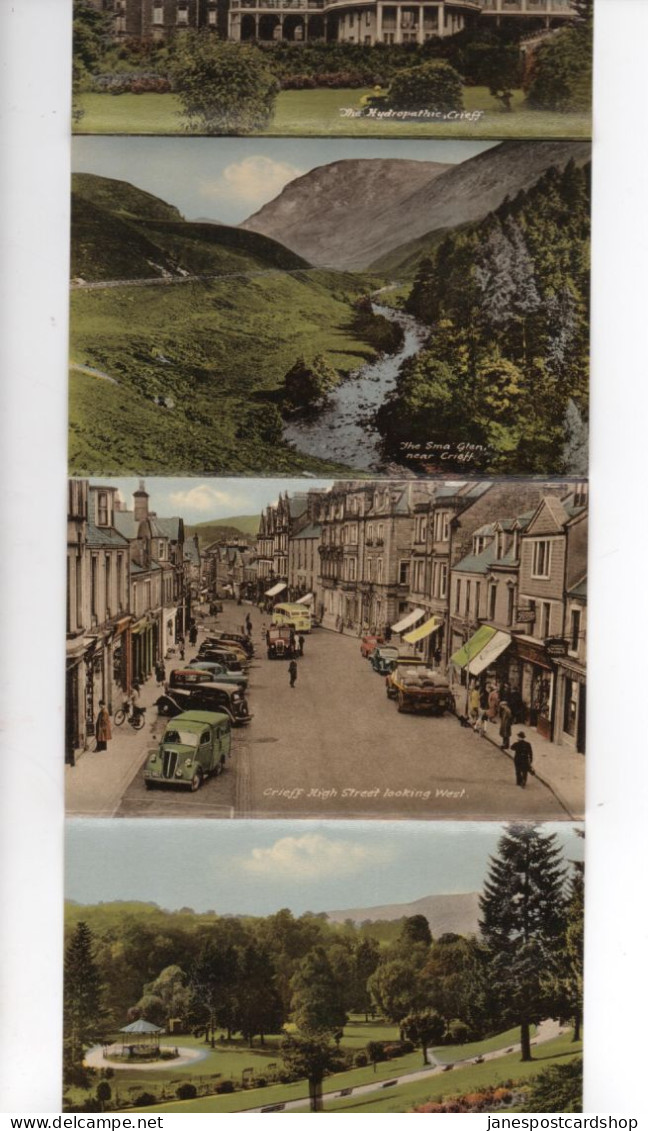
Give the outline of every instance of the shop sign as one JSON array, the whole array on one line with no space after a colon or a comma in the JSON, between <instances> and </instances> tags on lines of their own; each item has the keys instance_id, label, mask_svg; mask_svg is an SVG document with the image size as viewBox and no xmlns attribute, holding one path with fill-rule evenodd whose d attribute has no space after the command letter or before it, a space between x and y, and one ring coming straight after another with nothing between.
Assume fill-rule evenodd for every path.
<instances>
[{"instance_id":1,"label":"shop sign","mask_svg":"<svg viewBox=\"0 0 648 1131\"><path fill-rule=\"evenodd\" d=\"M553 658L566 656L568 643L565 638L547 638L544 643L547 654Z\"/></svg>"}]
</instances>

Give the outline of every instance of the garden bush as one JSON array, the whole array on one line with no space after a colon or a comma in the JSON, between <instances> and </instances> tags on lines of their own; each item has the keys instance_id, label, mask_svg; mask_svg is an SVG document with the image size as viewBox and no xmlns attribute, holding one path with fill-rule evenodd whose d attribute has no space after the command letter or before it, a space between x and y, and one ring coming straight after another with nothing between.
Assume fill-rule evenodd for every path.
<instances>
[{"instance_id":1,"label":"garden bush","mask_svg":"<svg viewBox=\"0 0 648 1131\"><path fill-rule=\"evenodd\" d=\"M463 109L462 77L449 64L438 61L432 61L416 67L399 71L393 78L389 89L387 103L391 109L416 111L423 110L447 112L454 110L459 111Z\"/></svg>"},{"instance_id":2,"label":"garden bush","mask_svg":"<svg viewBox=\"0 0 648 1131\"><path fill-rule=\"evenodd\" d=\"M197 1094L197 1090L196 1085L186 1082L178 1086L176 1090L176 1097L180 1100L187 1100L196 1098Z\"/></svg>"},{"instance_id":3,"label":"garden bush","mask_svg":"<svg viewBox=\"0 0 648 1131\"><path fill-rule=\"evenodd\" d=\"M228 1094L232 1093L236 1090L234 1082L230 1079L226 1079L217 1084L215 1089L217 1094Z\"/></svg>"},{"instance_id":4,"label":"garden bush","mask_svg":"<svg viewBox=\"0 0 648 1131\"><path fill-rule=\"evenodd\" d=\"M136 1097L133 1106L138 1107L150 1106L157 1103L157 1097L151 1093L143 1092Z\"/></svg>"},{"instance_id":5,"label":"garden bush","mask_svg":"<svg viewBox=\"0 0 648 1131\"><path fill-rule=\"evenodd\" d=\"M368 1058L366 1053L361 1051L355 1054L354 1061L354 1066L358 1068L362 1068L367 1066L368 1062Z\"/></svg>"}]
</instances>

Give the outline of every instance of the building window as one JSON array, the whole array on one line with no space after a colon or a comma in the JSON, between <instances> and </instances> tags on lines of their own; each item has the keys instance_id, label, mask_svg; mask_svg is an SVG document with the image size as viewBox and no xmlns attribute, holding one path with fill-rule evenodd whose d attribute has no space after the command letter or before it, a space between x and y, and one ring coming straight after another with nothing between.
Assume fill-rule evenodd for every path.
<instances>
[{"instance_id":1,"label":"building window","mask_svg":"<svg viewBox=\"0 0 648 1131\"><path fill-rule=\"evenodd\" d=\"M516 596L515 588L512 584L508 589L508 597L507 620L508 625L512 625L514 620Z\"/></svg>"},{"instance_id":2,"label":"building window","mask_svg":"<svg viewBox=\"0 0 648 1131\"><path fill-rule=\"evenodd\" d=\"M456 586L456 595L455 611L458 615L460 611L461 593L461 579L458 579Z\"/></svg>"},{"instance_id":3,"label":"building window","mask_svg":"<svg viewBox=\"0 0 648 1131\"><path fill-rule=\"evenodd\" d=\"M356 580L356 558L350 558L348 563L349 569L349 580L354 581Z\"/></svg>"},{"instance_id":4,"label":"building window","mask_svg":"<svg viewBox=\"0 0 648 1131\"><path fill-rule=\"evenodd\" d=\"M548 578L550 575L551 553L551 544L549 540L539 540L533 543L533 576L540 578Z\"/></svg>"},{"instance_id":5,"label":"building window","mask_svg":"<svg viewBox=\"0 0 648 1131\"><path fill-rule=\"evenodd\" d=\"M551 620L551 604L547 602L542 602L542 638L545 639L550 636Z\"/></svg>"},{"instance_id":6,"label":"building window","mask_svg":"<svg viewBox=\"0 0 648 1131\"><path fill-rule=\"evenodd\" d=\"M401 561L399 564L399 585L408 585L410 578L410 561Z\"/></svg>"},{"instance_id":7,"label":"building window","mask_svg":"<svg viewBox=\"0 0 648 1131\"><path fill-rule=\"evenodd\" d=\"M449 541L450 535L450 516L447 512L442 515L442 534L441 541Z\"/></svg>"},{"instance_id":8,"label":"building window","mask_svg":"<svg viewBox=\"0 0 648 1131\"><path fill-rule=\"evenodd\" d=\"M156 3L153 8L152 19L153 24L158 26L163 24L163 8L161 3Z\"/></svg>"},{"instance_id":9,"label":"building window","mask_svg":"<svg viewBox=\"0 0 648 1131\"><path fill-rule=\"evenodd\" d=\"M105 561L104 577L105 583L105 612L107 617L112 616L111 586L112 582L112 574L111 567L112 563L110 554L105 554Z\"/></svg>"},{"instance_id":10,"label":"building window","mask_svg":"<svg viewBox=\"0 0 648 1131\"><path fill-rule=\"evenodd\" d=\"M495 585L492 585L490 589L490 594L489 617L490 621L494 621L496 618L497 596L497 589Z\"/></svg>"},{"instance_id":11,"label":"building window","mask_svg":"<svg viewBox=\"0 0 648 1131\"><path fill-rule=\"evenodd\" d=\"M465 616L468 617L470 613L471 584L470 580L466 580L465 601Z\"/></svg>"},{"instance_id":12,"label":"building window","mask_svg":"<svg viewBox=\"0 0 648 1131\"><path fill-rule=\"evenodd\" d=\"M439 589L438 596L441 598L446 598L447 594L448 567L447 563L441 563L439 569Z\"/></svg>"},{"instance_id":13,"label":"building window","mask_svg":"<svg viewBox=\"0 0 648 1131\"><path fill-rule=\"evenodd\" d=\"M480 606L481 586L481 582L475 582L475 611L474 615L476 620L479 619L480 613Z\"/></svg>"},{"instance_id":14,"label":"building window","mask_svg":"<svg viewBox=\"0 0 648 1131\"><path fill-rule=\"evenodd\" d=\"M178 4L177 15L177 24L182 25L188 24L188 7L186 3L181 2Z\"/></svg>"},{"instance_id":15,"label":"building window","mask_svg":"<svg viewBox=\"0 0 648 1131\"><path fill-rule=\"evenodd\" d=\"M217 21L217 10L214 8L210 8L208 12L208 25L212 26L216 25Z\"/></svg>"},{"instance_id":16,"label":"building window","mask_svg":"<svg viewBox=\"0 0 648 1131\"><path fill-rule=\"evenodd\" d=\"M98 595L97 590L98 568L98 560L96 555L93 555L91 559L91 612L93 617L97 617L97 601Z\"/></svg>"},{"instance_id":17,"label":"building window","mask_svg":"<svg viewBox=\"0 0 648 1131\"><path fill-rule=\"evenodd\" d=\"M97 525L102 526L108 526L108 496L107 492L98 492L97 497Z\"/></svg>"},{"instance_id":18,"label":"building window","mask_svg":"<svg viewBox=\"0 0 648 1131\"><path fill-rule=\"evenodd\" d=\"M426 516L418 516L416 520L416 529L415 540L420 543L425 542L427 531L427 520Z\"/></svg>"},{"instance_id":19,"label":"building window","mask_svg":"<svg viewBox=\"0 0 648 1131\"><path fill-rule=\"evenodd\" d=\"M383 558L379 558L377 564L377 582L382 584L383 578Z\"/></svg>"},{"instance_id":20,"label":"building window","mask_svg":"<svg viewBox=\"0 0 648 1131\"><path fill-rule=\"evenodd\" d=\"M580 609L571 609L570 626L570 639L569 648L572 653L577 653L579 649L580 630L581 618L581 613Z\"/></svg>"}]
</instances>

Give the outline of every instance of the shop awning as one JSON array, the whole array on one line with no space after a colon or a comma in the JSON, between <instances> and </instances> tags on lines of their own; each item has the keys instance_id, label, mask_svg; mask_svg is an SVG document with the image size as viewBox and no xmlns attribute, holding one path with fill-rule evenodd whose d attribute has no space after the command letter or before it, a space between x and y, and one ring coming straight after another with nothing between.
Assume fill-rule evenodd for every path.
<instances>
[{"instance_id":1,"label":"shop awning","mask_svg":"<svg viewBox=\"0 0 648 1131\"><path fill-rule=\"evenodd\" d=\"M310 605L314 598L312 593L307 593L296 601L297 604L301 604Z\"/></svg>"},{"instance_id":2,"label":"shop awning","mask_svg":"<svg viewBox=\"0 0 648 1131\"><path fill-rule=\"evenodd\" d=\"M440 628L443 622L437 617L432 617L403 637L407 643L414 644L427 637Z\"/></svg>"},{"instance_id":3,"label":"shop awning","mask_svg":"<svg viewBox=\"0 0 648 1131\"><path fill-rule=\"evenodd\" d=\"M399 634L412 626L425 615L425 610L417 608L396 623L392 625L392 632Z\"/></svg>"},{"instance_id":4,"label":"shop awning","mask_svg":"<svg viewBox=\"0 0 648 1131\"><path fill-rule=\"evenodd\" d=\"M287 588L287 583L278 583L265 592L265 596L268 597L276 596Z\"/></svg>"},{"instance_id":5,"label":"shop awning","mask_svg":"<svg viewBox=\"0 0 648 1131\"><path fill-rule=\"evenodd\" d=\"M472 675L479 675L485 670L508 648L511 643L511 636L507 633L496 630L495 634L478 655L471 660L468 665L468 672Z\"/></svg>"},{"instance_id":6,"label":"shop awning","mask_svg":"<svg viewBox=\"0 0 648 1131\"><path fill-rule=\"evenodd\" d=\"M481 626L473 636L456 652L452 656L450 661L458 667L463 668L471 662L486 646L496 633L495 629L489 626Z\"/></svg>"}]
</instances>

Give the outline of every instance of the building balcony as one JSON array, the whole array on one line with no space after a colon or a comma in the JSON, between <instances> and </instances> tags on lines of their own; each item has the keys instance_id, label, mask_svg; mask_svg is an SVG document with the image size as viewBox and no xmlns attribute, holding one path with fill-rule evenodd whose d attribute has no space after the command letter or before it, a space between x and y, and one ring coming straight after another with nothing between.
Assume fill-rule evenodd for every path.
<instances>
[{"instance_id":1,"label":"building balcony","mask_svg":"<svg viewBox=\"0 0 648 1131\"><path fill-rule=\"evenodd\" d=\"M488 15L537 16L563 17L573 19L575 14L571 0L480 0L482 13Z\"/></svg>"},{"instance_id":2,"label":"building balcony","mask_svg":"<svg viewBox=\"0 0 648 1131\"><path fill-rule=\"evenodd\" d=\"M230 11L250 10L274 12L279 11L285 12L304 11L322 11L327 5L325 0L230 0Z\"/></svg>"}]
</instances>

